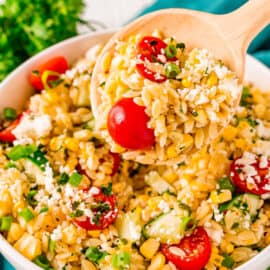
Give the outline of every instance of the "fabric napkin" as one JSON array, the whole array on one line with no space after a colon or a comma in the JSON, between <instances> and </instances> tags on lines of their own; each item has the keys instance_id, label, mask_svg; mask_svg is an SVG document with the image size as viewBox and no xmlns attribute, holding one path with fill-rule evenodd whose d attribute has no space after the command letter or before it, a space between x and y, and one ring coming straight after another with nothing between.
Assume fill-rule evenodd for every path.
<instances>
[{"instance_id":1,"label":"fabric napkin","mask_svg":"<svg viewBox=\"0 0 270 270\"><path fill-rule=\"evenodd\" d=\"M244 4L247 0L217 0L213 1L205 0L157 0L154 4L150 6L141 12L138 16L157 10L167 8L185 8L204 11L217 14L222 14L230 12ZM262 31L252 43L249 48L248 52L261 61L270 67L270 25ZM0 254L0 270L15 270L8 262L4 260Z\"/></svg>"},{"instance_id":2,"label":"fabric napkin","mask_svg":"<svg viewBox=\"0 0 270 270\"><path fill-rule=\"evenodd\" d=\"M216 14L224 14L232 11L236 9L248 1L246 0L217 0L213 1L205 0L156 0L156 2L141 12L138 16L140 16L153 11L166 8L185 8L203 11ZM248 52L269 67L270 67L270 25L268 25L257 37L252 43L249 48Z\"/></svg>"}]
</instances>

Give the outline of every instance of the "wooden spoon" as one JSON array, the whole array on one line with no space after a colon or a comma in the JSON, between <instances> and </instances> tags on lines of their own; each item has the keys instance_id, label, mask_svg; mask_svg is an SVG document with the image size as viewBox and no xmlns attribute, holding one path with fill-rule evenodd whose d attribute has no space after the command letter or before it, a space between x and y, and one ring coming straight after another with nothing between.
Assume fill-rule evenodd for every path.
<instances>
[{"instance_id":1,"label":"wooden spoon","mask_svg":"<svg viewBox=\"0 0 270 270\"><path fill-rule=\"evenodd\" d=\"M102 68L103 57L109 52L113 52L116 42L127 39L129 36L138 34L149 35L156 29L160 30L167 37L173 36L178 40L186 44L187 49L196 48L205 48L214 54L216 58L220 59L232 70L236 72L240 82L242 81L244 74L245 60L247 48L253 39L270 21L270 0L251 0L235 11L231 13L223 15L215 15L191 10L181 9L166 9L151 13L136 20L123 28L112 37L107 44L97 62L92 76L91 91L91 97L92 109L95 117L98 117L98 107L101 101L101 96L98 89L100 83L98 78ZM238 102L240 101L241 94L240 92ZM234 105L237 107L238 103Z\"/></svg>"}]
</instances>

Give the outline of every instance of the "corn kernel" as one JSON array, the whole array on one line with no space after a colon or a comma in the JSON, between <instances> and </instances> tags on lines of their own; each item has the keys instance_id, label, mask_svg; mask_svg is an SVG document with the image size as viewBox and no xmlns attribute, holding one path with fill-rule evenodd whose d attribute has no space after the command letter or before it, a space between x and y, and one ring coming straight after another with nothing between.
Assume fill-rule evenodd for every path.
<instances>
[{"instance_id":1,"label":"corn kernel","mask_svg":"<svg viewBox=\"0 0 270 270\"><path fill-rule=\"evenodd\" d=\"M63 142L61 138L57 137L53 137L50 141L49 146L52 151L56 151L60 150L60 149L62 145L62 141Z\"/></svg>"},{"instance_id":2,"label":"corn kernel","mask_svg":"<svg viewBox=\"0 0 270 270\"><path fill-rule=\"evenodd\" d=\"M67 138L66 138L64 142L64 144L68 150L74 151L75 152L79 150L79 145L78 141L74 138L69 138L71 137Z\"/></svg>"},{"instance_id":3,"label":"corn kernel","mask_svg":"<svg viewBox=\"0 0 270 270\"><path fill-rule=\"evenodd\" d=\"M230 125L229 126L225 128L222 134L222 136L226 141L230 141L234 139L237 134L237 128L234 127Z\"/></svg>"},{"instance_id":4,"label":"corn kernel","mask_svg":"<svg viewBox=\"0 0 270 270\"><path fill-rule=\"evenodd\" d=\"M166 262L165 256L161 253L160 252L158 253L152 258L151 263L147 269L150 270L159 270L163 269L164 266Z\"/></svg>"},{"instance_id":5,"label":"corn kernel","mask_svg":"<svg viewBox=\"0 0 270 270\"><path fill-rule=\"evenodd\" d=\"M12 203L12 198L8 190L0 190L0 217L2 217L11 213L12 207L13 201Z\"/></svg>"},{"instance_id":6,"label":"corn kernel","mask_svg":"<svg viewBox=\"0 0 270 270\"><path fill-rule=\"evenodd\" d=\"M228 201L232 199L232 194L230 190L222 190L218 195L216 191L212 191L210 195L210 197L213 203L217 203L218 204Z\"/></svg>"},{"instance_id":7,"label":"corn kernel","mask_svg":"<svg viewBox=\"0 0 270 270\"><path fill-rule=\"evenodd\" d=\"M73 224L69 225L68 227L64 228L63 232L62 233L62 239L64 243L65 241L65 243L70 245L75 244L77 240L77 236L76 229Z\"/></svg>"},{"instance_id":8,"label":"corn kernel","mask_svg":"<svg viewBox=\"0 0 270 270\"><path fill-rule=\"evenodd\" d=\"M180 148L184 147L182 148L186 149L192 146L194 142L194 140L192 136L188 134L184 134L182 137L182 140Z\"/></svg>"},{"instance_id":9,"label":"corn kernel","mask_svg":"<svg viewBox=\"0 0 270 270\"><path fill-rule=\"evenodd\" d=\"M99 230L94 230L92 231L88 231L88 235L94 238L98 238L100 235L101 231Z\"/></svg>"},{"instance_id":10,"label":"corn kernel","mask_svg":"<svg viewBox=\"0 0 270 270\"><path fill-rule=\"evenodd\" d=\"M183 78L181 82L183 86L183 87L188 88L191 86L191 81L187 78Z\"/></svg>"},{"instance_id":11,"label":"corn kernel","mask_svg":"<svg viewBox=\"0 0 270 270\"><path fill-rule=\"evenodd\" d=\"M246 144L247 144L245 140L243 139L239 139L235 140L235 146L241 149L245 149L246 148Z\"/></svg>"},{"instance_id":12,"label":"corn kernel","mask_svg":"<svg viewBox=\"0 0 270 270\"><path fill-rule=\"evenodd\" d=\"M169 183L173 183L178 177L179 176L175 173L171 171L167 171L163 174L163 178Z\"/></svg>"},{"instance_id":13,"label":"corn kernel","mask_svg":"<svg viewBox=\"0 0 270 270\"><path fill-rule=\"evenodd\" d=\"M155 255L159 248L160 244L157 240L149 238L148 240L147 240L141 245L140 250L141 254L148 259L152 259L154 255Z\"/></svg>"},{"instance_id":14,"label":"corn kernel","mask_svg":"<svg viewBox=\"0 0 270 270\"><path fill-rule=\"evenodd\" d=\"M228 254L232 253L234 249L234 245L226 241L222 241L220 246L221 250L225 253L229 253Z\"/></svg>"},{"instance_id":15,"label":"corn kernel","mask_svg":"<svg viewBox=\"0 0 270 270\"><path fill-rule=\"evenodd\" d=\"M10 228L8 234L7 238L8 242L12 243L16 241L23 235L24 231L22 227L17 223L12 223Z\"/></svg>"},{"instance_id":16,"label":"corn kernel","mask_svg":"<svg viewBox=\"0 0 270 270\"><path fill-rule=\"evenodd\" d=\"M217 85L218 81L218 78L216 74L217 73L211 72L207 81L207 86L210 87Z\"/></svg>"},{"instance_id":17,"label":"corn kernel","mask_svg":"<svg viewBox=\"0 0 270 270\"><path fill-rule=\"evenodd\" d=\"M176 150L176 146L173 144L174 145L170 145L167 149L166 151L167 153L168 158L173 158L177 157L178 153Z\"/></svg>"}]
</instances>

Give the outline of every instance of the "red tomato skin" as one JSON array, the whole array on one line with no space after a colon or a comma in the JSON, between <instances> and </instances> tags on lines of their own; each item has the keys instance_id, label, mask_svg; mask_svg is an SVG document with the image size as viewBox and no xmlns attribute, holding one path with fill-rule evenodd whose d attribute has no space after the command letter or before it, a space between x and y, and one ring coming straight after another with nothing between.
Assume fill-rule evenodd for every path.
<instances>
[{"instance_id":1,"label":"red tomato skin","mask_svg":"<svg viewBox=\"0 0 270 270\"><path fill-rule=\"evenodd\" d=\"M164 245L160 248L162 252L167 259L167 260L171 262L175 265L178 270L199 270L203 269L208 262L210 258L211 252L211 245L210 240L207 233L203 227L197 227L191 235L183 238L178 245ZM180 257L179 255L173 254L170 250L171 246L177 247L181 249L185 255Z\"/></svg>"},{"instance_id":2,"label":"red tomato skin","mask_svg":"<svg viewBox=\"0 0 270 270\"><path fill-rule=\"evenodd\" d=\"M161 83L167 80L167 77L161 74L160 73L157 77L157 73L153 71L146 67L147 66L143 63L137 63L136 66L137 72L143 77L149 80L154 82Z\"/></svg>"},{"instance_id":3,"label":"red tomato skin","mask_svg":"<svg viewBox=\"0 0 270 270\"><path fill-rule=\"evenodd\" d=\"M115 220L118 214L118 210L116 206L117 201L115 195L104 195L101 189L98 189L101 191L97 194L93 196L97 202L104 202L108 203L111 209L108 213L104 213L106 214L100 216L99 223L100 224L97 224L93 223L91 219L88 217L84 218L77 218L75 219L75 223L80 227L87 230L91 231L92 230L103 230L113 223ZM89 192L89 189L86 189L85 192Z\"/></svg>"},{"instance_id":4,"label":"red tomato skin","mask_svg":"<svg viewBox=\"0 0 270 270\"><path fill-rule=\"evenodd\" d=\"M167 46L167 45L164 41L159 38L151 36L144 36L139 42L137 46L138 53L141 54L146 55L148 54L156 56L161 53L161 50L166 48ZM155 45L152 45L154 41Z\"/></svg>"},{"instance_id":5,"label":"red tomato skin","mask_svg":"<svg viewBox=\"0 0 270 270\"><path fill-rule=\"evenodd\" d=\"M231 164L230 169L230 175L233 182L240 192L248 192L253 194L260 195L265 194L270 192L268 188L268 190L263 187L266 185L270 185L270 178L267 179L266 176L268 173L270 165L270 161L268 158L268 167L266 168L260 168L259 166L260 160L259 162L259 157L257 157L256 162L252 164L253 166L256 170L261 179L259 182L256 178L252 177L257 187L252 188L248 187L247 182L247 181L241 179L239 174L238 169L240 169L244 166L238 165L236 165L236 161L240 158L235 159Z\"/></svg>"},{"instance_id":6,"label":"red tomato skin","mask_svg":"<svg viewBox=\"0 0 270 270\"><path fill-rule=\"evenodd\" d=\"M12 132L18 125L21 121L22 117L22 114L18 116L17 119L12 122L11 125L4 129L5 130L0 131L0 141L3 142L11 143L16 140L16 138L14 134Z\"/></svg>"},{"instance_id":7,"label":"red tomato skin","mask_svg":"<svg viewBox=\"0 0 270 270\"><path fill-rule=\"evenodd\" d=\"M135 150L147 149L154 145L155 141L154 130L147 127L149 119L145 111L145 107L137 105L132 98L123 98L116 103L111 109L108 115L107 124L109 133L113 140L119 145L128 149Z\"/></svg>"},{"instance_id":8,"label":"red tomato skin","mask_svg":"<svg viewBox=\"0 0 270 270\"><path fill-rule=\"evenodd\" d=\"M69 68L68 62L67 61L65 57L61 56L57 56L57 57L52 58L39 66L31 72L30 77L30 82L34 89L38 91L44 90L44 86L41 79L43 72L47 70L56 72L60 74L62 74L66 72ZM48 80L52 80L56 79L52 76L48 78ZM38 73L37 75L34 71L37 71Z\"/></svg>"}]
</instances>

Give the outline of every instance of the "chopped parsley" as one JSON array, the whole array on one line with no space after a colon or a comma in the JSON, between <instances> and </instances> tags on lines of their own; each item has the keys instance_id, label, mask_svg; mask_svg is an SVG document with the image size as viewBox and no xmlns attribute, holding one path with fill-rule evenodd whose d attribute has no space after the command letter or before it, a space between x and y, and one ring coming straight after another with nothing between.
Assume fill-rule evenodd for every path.
<instances>
[{"instance_id":1,"label":"chopped parsley","mask_svg":"<svg viewBox=\"0 0 270 270\"><path fill-rule=\"evenodd\" d=\"M65 173L62 173L59 177L57 182L59 185L63 185L67 183L69 180L69 175L68 174L64 172Z\"/></svg>"},{"instance_id":2,"label":"chopped parsley","mask_svg":"<svg viewBox=\"0 0 270 270\"><path fill-rule=\"evenodd\" d=\"M30 190L26 196L26 198L25 196L26 200L30 206L34 207L39 203L35 200L34 196L38 193L37 188L32 188L34 189L30 189Z\"/></svg>"},{"instance_id":3,"label":"chopped parsley","mask_svg":"<svg viewBox=\"0 0 270 270\"><path fill-rule=\"evenodd\" d=\"M112 183L109 183L107 187L106 186L102 186L101 189L104 195L110 196L112 193Z\"/></svg>"},{"instance_id":4,"label":"chopped parsley","mask_svg":"<svg viewBox=\"0 0 270 270\"><path fill-rule=\"evenodd\" d=\"M75 218L80 217L84 215L84 211L79 209L75 210L75 211L70 213L69 216L73 218Z\"/></svg>"},{"instance_id":5,"label":"chopped parsley","mask_svg":"<svg viewBox=\"0 0 270 270\"><path fill-rule=\"evenodd\" d=\"M240 106L247 106L251 104L248 101L249 98L252 98L252 95L251 95L249 87L245 86L242 89L242 94L240 102Z\"/></svg>"},{"instance_id":6,"label":"chopped parsley","mask_svg":"<svg viewBox=\"0 0 270 270\"><path fill-rule=\"evenodd\" d=\"M231 191L232 192L234 192L235 188L234 186L228 177L222 177L224 178L220 178L218 181L219 190L222 190L227 189Z\"/></svg>"},{"instance_id":7,"label":"chopped parsley","mask_svg":"<svg viewBox=\"0 0 270 270\"><path fill-rule=\"evenodd\" d=\"M111 208L109 204L105 202L98 202L97 204L93 204L91 207L91 210L93 210L100 213L103 213L108 211L112 209Z\"/></svg>"}]
</instances>

